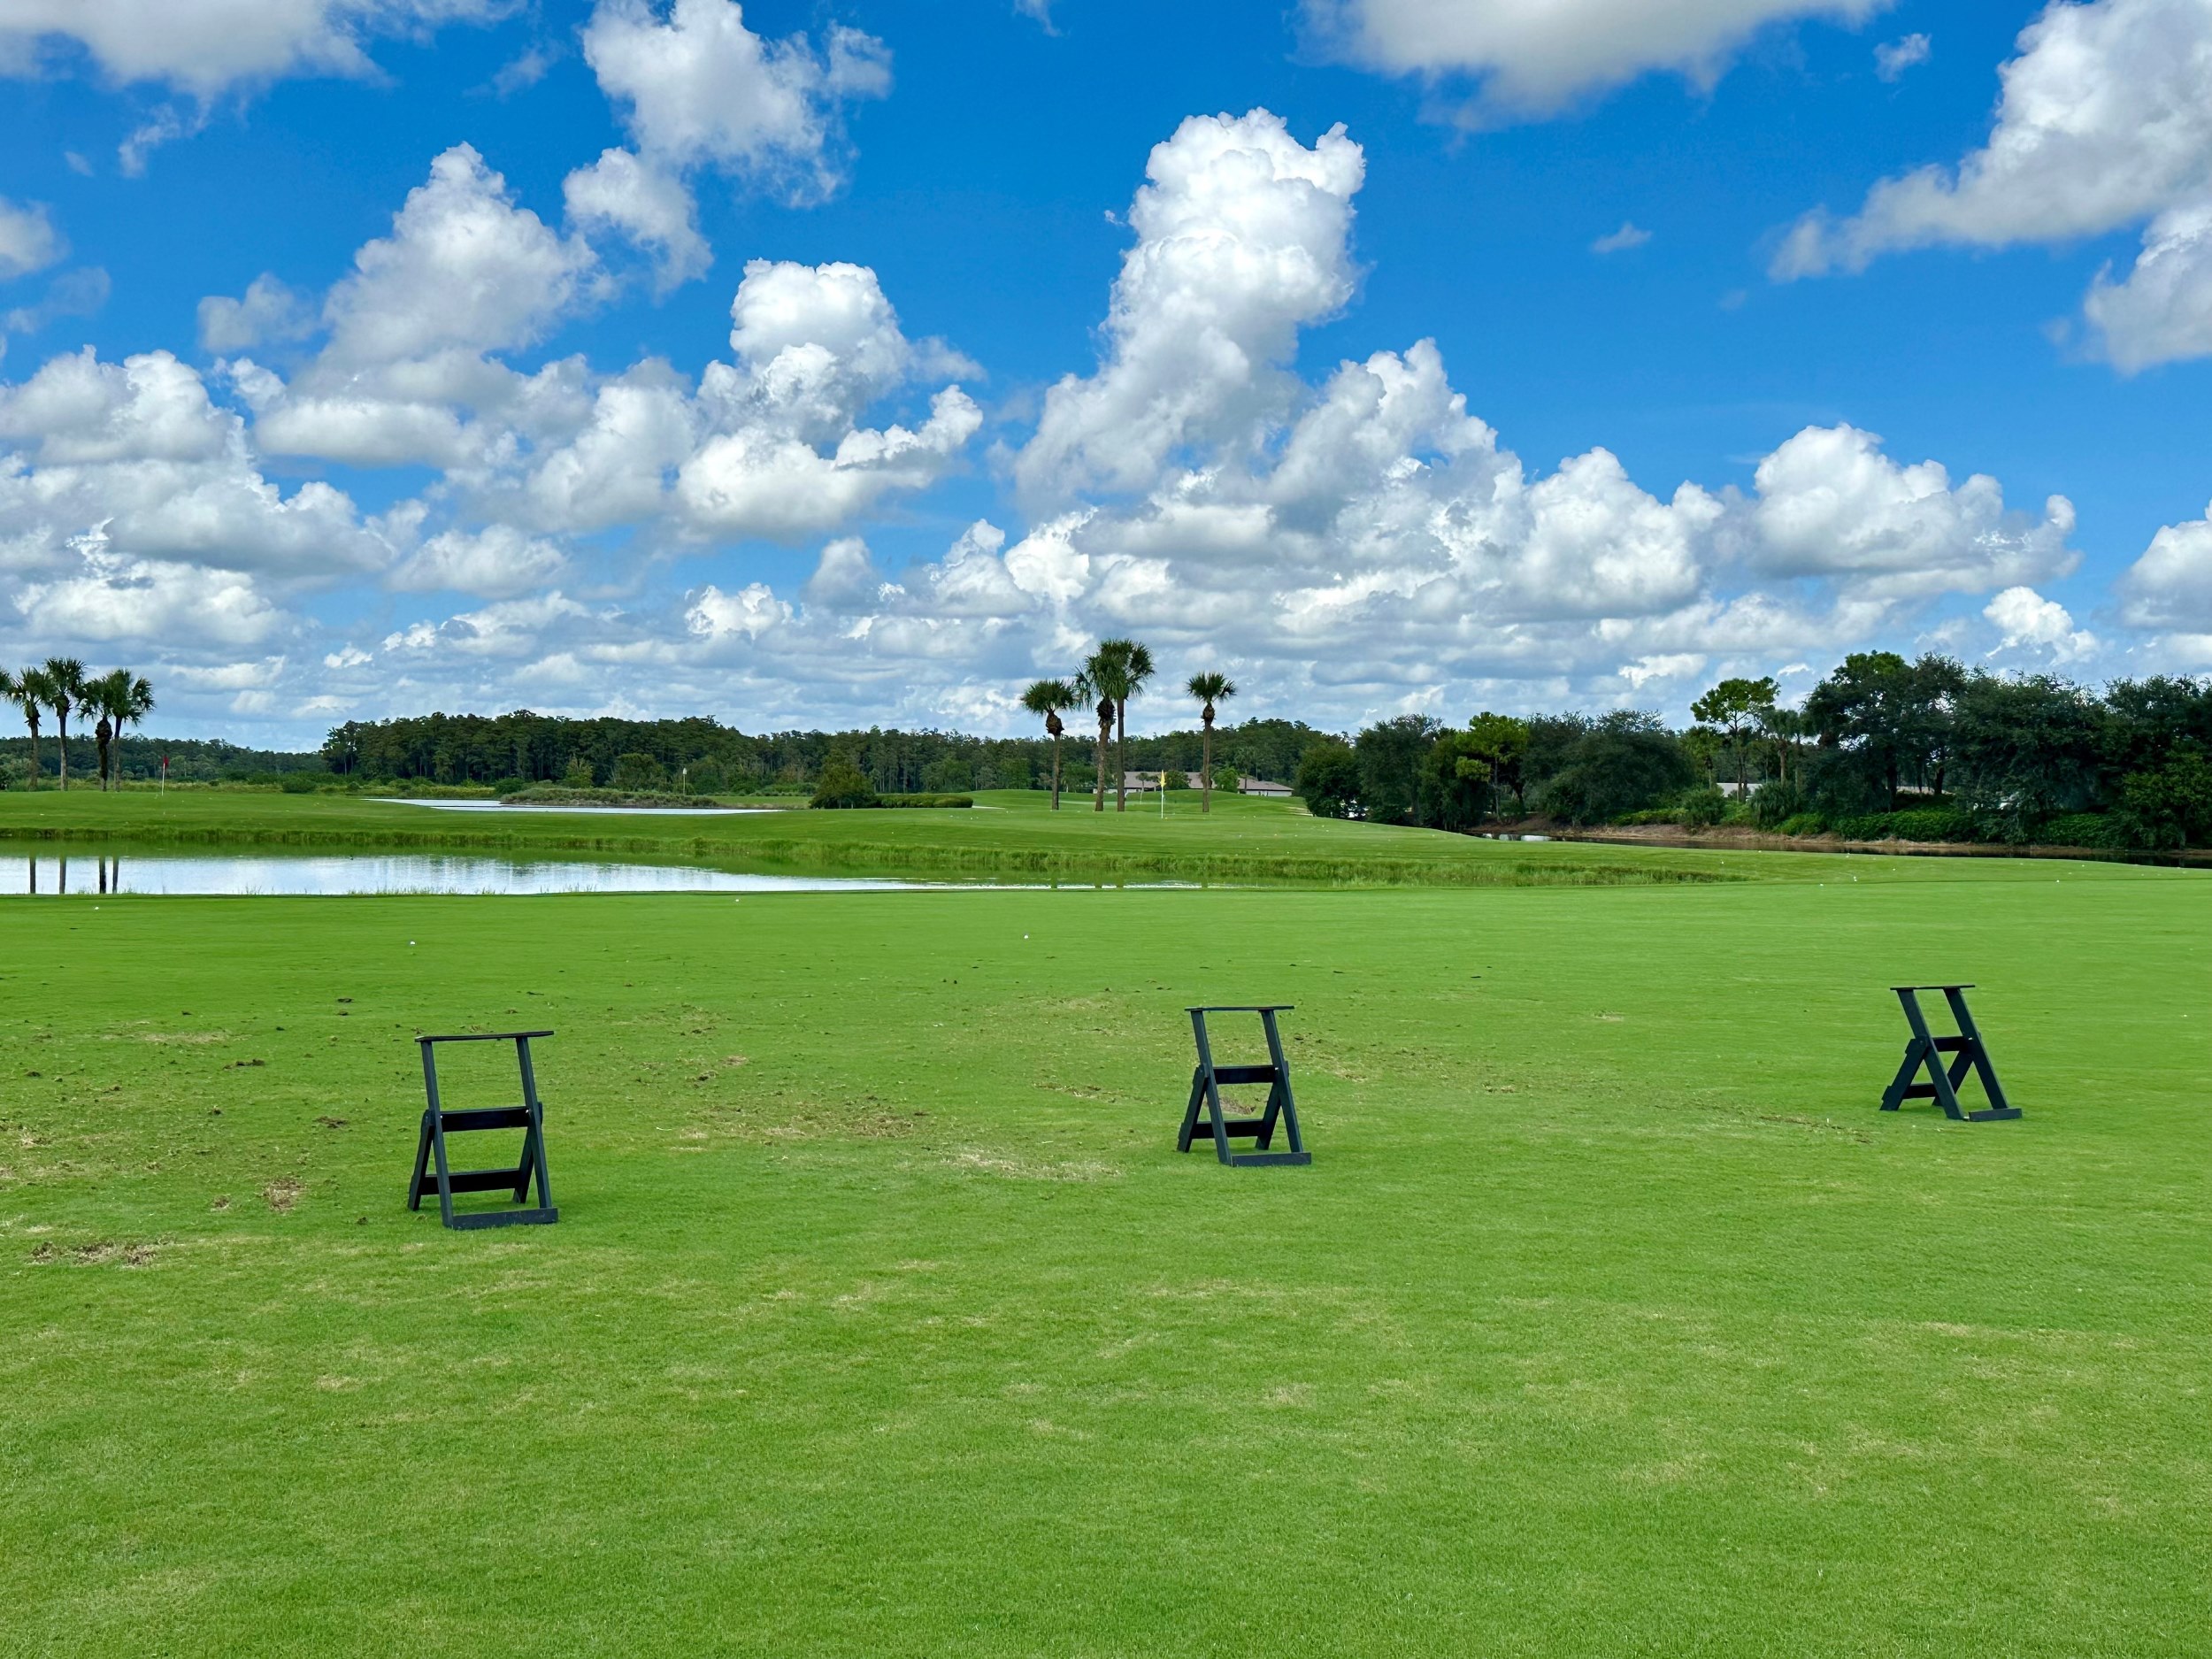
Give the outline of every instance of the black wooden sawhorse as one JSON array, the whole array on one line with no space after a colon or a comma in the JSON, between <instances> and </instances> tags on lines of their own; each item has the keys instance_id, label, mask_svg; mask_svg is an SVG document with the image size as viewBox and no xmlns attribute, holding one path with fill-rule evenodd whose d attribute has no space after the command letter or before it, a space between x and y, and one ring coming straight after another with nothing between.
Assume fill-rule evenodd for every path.
<instances>
[{"instance_id":1,"label":"black wooden sawhorse","mask_svg":"<svg viewBox=\"0 0 2212 1659\"><path fill-rule=\"evenodd\" d=\"M473 1229L517 1225L541 1225L556 1223L559 1213L551 1202L542 1131L542 1109L535 1089L529 1041L555 1034L550 1031L419 1036L427 1102L423 1115L408 1208L419 1210L422 1198L434 1193L439 1197L443 1225L449 1229ZM520 1106L461 1110L442 1108L434 1057L434 1044L469 1041L512 1041L516 1044L523 1099ZM445 1136L453 1132L522 1128L526 1134L519 1161L513 1168L450 1170ZM526 1204L534 1178L540 1200L537 1208L455 1213L453 1194L482 1191L511 1191L517 1205Z\"/></svg>"},{"instance_id":2,"label":"black wooden sawhorse","mask_svg":"<svg viewBox=\"0 0 2212 1659\"><path fill-rule=\"evenodd\" d=\"M2018 1118L2022 1113L2008 1104L1963 995L1970 984L1893 987L1911 1031L1899 1071L1883 1097L1881 1110L1897 1110L1907 1099L1933 1099L1951 1120L1977 1122ZM1916 994L1932 989L1943 992L1959 1031L1956 1036L1932 1035ZM1989 1102L1988 1109L1969 1112L1962 1106L1957 1090L1970 1071L1978 1072ZM1915 1081L1924 1066L1929 1081ZM1941 1056L1954 1056L1947 1070Z\"/></svg>"},{"instance_id":3,"label":"black wooden sawhorse","mask_svg":"<svg viewBox=\"0 0 2212 1659\"><path fill-rule=\"evenodd\" d=\"M1210 1113L1210 1133L1220 1163L1233 1165L1310 1164L1312 1157L1303 1146L1287 1065L1275 1018L1293 1005L1190 1008L1198 1061L1178 1141L1178 1152L1187 1152L1202 1123L1202 1106ZM1209 1013L1256 1012L1261 1018L1270 1055L1269 1064L1217 1066L1212 1056L1206 1023ZM1225 1116L1220 1093L1222 1086L1261 1083L1271 1086L1263 1116L1233 1119ZM1269 1150L1279 1121L1286 1133L1287 1150ZM1254 1138L1257 1151L1233 1152L1231 1140Z\"/></svg>"}]
</instances>

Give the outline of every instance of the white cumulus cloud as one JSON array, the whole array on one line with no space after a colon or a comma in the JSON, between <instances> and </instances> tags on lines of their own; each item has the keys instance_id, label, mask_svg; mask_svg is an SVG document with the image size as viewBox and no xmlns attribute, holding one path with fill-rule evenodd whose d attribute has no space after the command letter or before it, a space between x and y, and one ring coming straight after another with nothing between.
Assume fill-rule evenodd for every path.
<instances>
[{"instance_id":1,"label":"white cumulus cloud","mask_svg":"<svg viewBox=\"0 0 2212 1659\"><path fill-rule=\"evenodd\" d=\"M2001 631L2001 649L2028 648L2045 651L2055 664L2065 664L2086 657L2097 651L2100 642L2093 633L2077 628L2071 616L2062 603L2044 598L2030 587L2017 585L1999 592L1984 610L1983 616Z\"/></svg>"},{"instance_id":2,"label":"white cumulus cloud","mask_svg":"<svg viewBox=\"0 0 2212 1659\"><path fill-rule=\"evenodd\" d=\"M1792 227L1771 264L1779 280L1862 268L1886 251L1945 244L1992 248L2094 236L2212 193L2212 0L2055 0L2018 37L2016 56L2000 69L2002 89L1989 140L1951 167L1931 165L1875 184L1857 213L1839 219L1816 211Z\"/></svg>"},{"instance_id":3,"label":"white cumulus cloud","mask_svg":"<svg viewBox=\"0 0 2212 1659\"><path fill-rule=\"evenodd\" d=\"M2116 283L2106 272L2098 276L2084 303L2084 311L2103 355L2123 372L2133 372L2162 363L2212 355L2212 197L2160 215L2146 230L2141 251L2128 276Z\"/></svg>"},{"instance_id":4,"label":"white cumulus cloud","mask_svg":"<svg viewBox=\"0 0 2212 1659\"><path fill-rule=\"evenodd\" d=\"M1553 110L1580 94L1614 87L1655 70L1678 73L1699 86L1711 84L1747 41L1765 26L1818 18L1854 26L1885 7L1890 0L1305 0L1304 13L1315 38L1337 57L1387 73L1436 77L1450 73L1479 77L1488 102L1508 111L1540 112Z\"/></svg>"},{"instance_id":5,"label":"white cumulus cloud","mask_svg":"<svg viewBox=\"0 0 2212 1659\"><path fill-rule=\"evenodd\" d=\"M2138 628L2212 636L2212 506L2203 518L2161 527L2146 550L2118 583L2124 621Z\"/></svg>"},{"instance_id":6,"label":"white cumulus cloud","mask_svg":"<svg viewBox=\"0 0 2212 1659\"><path fill-rule=\"evenodd\" d=\"M68 549L92 536L103 556L268 572L295 579L330 579L377 567L389 556L386 544L362 524L349 497L326 483L311 480L287 495L261 474L238 417L212 404L196 372L164 350L104 363L89 349L52 359L25 382L0 388L0 564L35 570L69 562Z\"/></svg>"},{"instance_id":7,"label":"white cumulus cloud","mask_svg":"<svg viewBox=\"0 0 2212 1659\"><path fill-rule=\"evenodd\" d=\"M2078 560L2066 542L2076 523L2072 504L2063 496L2051 496L2039 517L2007 510L1998 480L1978 473L1954 487L1945 466L1933 460L1902 465L1882 452L1878 436L1847 426L1802 431L1761 461L1756 472L1757 501L1751 511L1752 564L1763 572L1788 576L1848 574L1868 592L1888 597L1918 597L2035 581L2070 572Z\"/></svg>"},{"instance_id":8,"label":"white cumulus cloud","mask_svg":"<svg viewBox=\"0 0 2212 1659\"><path fill-rule=\"evenodd\" d=\"M698 229L695 203L687 187L672 173L652 166L626 150L609 149L591 165L572 171L564 181L564 196L569 220L587 231L609 228L654 255L657 287L662 293L703 274L711 264L711 251Z\"/></svg>"},{"instance_id":9,"label":"white cumulus cloud","mask_svg":"<svg viewBox=\"0 0 2212 1659\"><path fill-rule=\"evenodd\" d=\"M1900 80L1910 68L1929 61L1932 54L1931 36L1924 33L1912 33L1895 41L1878 44L1874 50L1878 79L1893 83Z\"/></svg>"},{"instance_id":10,"label":"white cumulus cloud","mask_svg":"<svg viewBox=\"0 0 2212 1659\"><path fill-rule=\"evenodd\" d=\"M572 214L581 224L610 227L652 253L663 290L703 273L712 256L699 234L688 175L702 170L720 171L795 204L820 200L842 187L849 160L844 111L856 100L883 97L890 88L890 55L883 42L849 27L831 25L818 48L803 34L772 39L749 29L738 0L599 0L583 33L583 52L606 96L619 108L635 149L607 150L593 164L571 174L565 187Z\"/></svg>"},{"instance_id":11,"label":"white cumulus cloud","mask_svg":"<svg viewBox=\"0 0 2212 1659\"><path fill-rule=\"evenodd\" d=\"M1048 391L1037 432L1018 461L1017 477L1035 497L1095 485L1125 489L1142 484L1179 446L1217 441L1242 421L1282 409L1294 388L1279 366L1291 357L1299 326L1325 319L1349 301L1356 280L1348 246L1352 198L1363 180L1363 154L1339 126L1304 147L1276 115L1258 109L1242 117L1192 117L1154 150L1127 219L1138 237L1114 284L1105 330L1106 358L1090 378L1066 377Z\"/></svg>"},{"instance_id":12,"label":"white cumulus cloud","mask_svg":"<svg viewBox=\"0 0 2212 1659\"><path fill-rule=\"evenodd\" d=\"M210 352L223 354L242 351L267 343L284 343L305 338L316 329L314 314L304 300L271 273L264 273L253 280L244 296L235 299L222 296L204 296L196 310L201 346Z\"/></svg>"},{"instance_id":13,"label":"white cumulus cloud","mask_svg":"<svg viewBox=\"0 0 2212 1659\"><path fill-rule=\"evenodd\" d=\"M365 243L321 307L328 338L319 354L288 385L250 362L232 365L242 393L255 410L257 438L271 452L319 456L358 465L462 465L496 442L497 431L472 428L470 415L488 414L495 423L524 419L549 398L577 404L582 395L557 372L526 381L489 354L531 344L597 294L597 257L582 238L560 235L511 196L504 180L464 143L435 157L427 181L409 193L388 235ZM278 302L266 296L257 310L252 289L245 300L203 311L203 324L236 332L258 323Z\"/></svg>"},{"instance_id":14,"label":"white cumulus cloud","mask_svg":"<svg viewBox=\"0 0 2212 1659\"><path fill-rule=\"evenodd\" d=\"M232 87L296 75L367 76L376 73L365 45L375 35L424 35L449 23L488 23L518 9L515 0L9 0L0 10L0 63L20 74L58 62L57 49L73 45L88 56L106 77L119 82L161 82L209 99Z\"/></svg>"},{"instance_id":15,"label":"white cumulus cloud","mask_svg":"<svg viewBox=\"0 0 2212 1659\"><path fill-rule=\"evenodd\" d=\"M488 598L512 598L544 585L567 570L568 559L558 548L545 541L529 536L509 524L494 524L473 533L449 529L428 539L394 571L390 585L403 591L454 591Z\"/></svg>"},{"instance_id":16,"label":"white cumulus cloud","mask_svg":"<svg viewBox=\"0 0 2212 1659\"><path fill-rule=\"evenodd\" d=\"M51 221L50 210L42 204L19 204L0 196L0 280L11 280L42 270L58 262L66 253L66 244Z\"/></svg>"}]
</instances>

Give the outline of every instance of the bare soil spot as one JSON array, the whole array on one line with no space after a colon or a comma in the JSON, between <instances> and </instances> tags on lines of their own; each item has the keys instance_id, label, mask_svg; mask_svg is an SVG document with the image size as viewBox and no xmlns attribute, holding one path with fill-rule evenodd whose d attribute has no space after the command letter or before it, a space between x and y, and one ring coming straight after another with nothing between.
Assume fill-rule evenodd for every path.
<instances>
[{"instance_id":1,"label":"bare soil spot","mask_svg":"<svg viewBox=\"0 0 2212 1659\"><path fill-rule=\"evenodd\" d=\"M283 1177L273 1181L262 1189L261 1196L273 1210L279 1214L287 1213L294 1208L303 1191L303 1184L292 1177Z\"/></svg>"},{"instance_id":2,"label":"bare soil spot","mask_svg":"<svg viewBox=\"0 0 2212 1659\"><path fill-rule=\"evenodd\" d=\"M63 1249L50 1242L42 1242L31 1252L30 1261L41 1264L62 1262L81 1265L116 1264L127 1267L143 1267L152 1260L158 1247L153 1244L112 1240L98 1240Z\"/></svg>"},{"instance_id":3,"label":"bare soil spot","mask_svg":"<svg viewBox=\"0 0 2212 1659\"><path fill-rule=\"evenodd\" d=\"M1122 1172L1113 1165L1090 1160L1043 1160L971 1149L956 1153L946 1161L953 1169L1010 1179L1086 1183L1117 1177Z\"/></svg>"}]
</instances>

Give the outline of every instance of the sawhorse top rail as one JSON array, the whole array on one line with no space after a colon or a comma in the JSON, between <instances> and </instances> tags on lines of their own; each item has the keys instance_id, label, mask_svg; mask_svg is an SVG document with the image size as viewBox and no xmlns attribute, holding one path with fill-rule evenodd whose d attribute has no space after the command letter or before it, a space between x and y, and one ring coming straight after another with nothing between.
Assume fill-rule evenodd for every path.
<instances>
[{"instance_id":1,"label":"sawhorse top rail","mask_svg":"<svg viewBox=\"0 0 2212 1659\"><path fill-rule=\"evenodd\" d=\"M549 1029L522 1032L419 1035L426 1097L409 1197L409 1210L419 1210L421 1198L434 1192L439 1196L443 1225L457 1230L517 1225L545 1225L556 1222L559 1215L551 1200L542 1130L542 1107L536 1093L530 1040L555 1035ZM523 1098L520 1106L448 1110L442 1104L434 1059L435 1044L477 1041L511 1041L515 1043ZM449 1169L446 1141L448 1133L521 1127L526 1132L520 1157L516 1167L460 1171ZM517 1205L526 1204L533 1179L539 1194L536 1208L456 1214L452 1201L456 1192L511 1191Z\"/></svg>"},{"instance_id":2,"label":"sawhorse top rail","mask_svg":"<svg viewBox=\"0 0 2212 1659\"><path fill-rule=\"evenodd\" d=\"M1202 1107L1219 1162L1236 1166L1310 1164L1311 1157L1302 1142L1286 1060L1275 1018L1294 1005L1206 1005L1189 1007L1198 1060L1178 1141L1178 1151L1187 1152L1200 1126ZM1212 1055L1206 1022L1209 1014L1257 1013L1263 1025L1270 1056L1269 1064L1257 1065L1217 1065ZM1256 1118L1226 1118L1219 1094L1222 1086L1268 1083L1270 1090L1263 1113ZM1231 1140L1253 1138L1258 1149L1249 1152L1232 1152ZM1287 1150L1270 1150L1278 1124L1286 1132Z\"/></svg>"},{"instance_id":3,"label":"sawhorse top rail","mask_svg":"<svg viewBox=\"0 0 2212 1659\"><path fill-rule=\"evenodd\" d=\"M1970 983L1893 986L1911 1031L1899 1070L1884 1095L1881 1110L1896 1111L1907 1099L1932 1099L1952 1120L1975 1122L2016 1119L2022 1112L2008 1103L1963 994L1974 985ZM1957 1027L1957 1035L1938 1037L1931 1030L1917 995L1924 991L1942 992ZM1967 1111L1959 1098L1958 1088L1970 1071L1978 1075L1989 1103L1985 1110ZM1916 1081L1924 1067L1928 1081ZM1954 1056L1947 1068L1942 1056Z\"/></svg>"}]
</instances>

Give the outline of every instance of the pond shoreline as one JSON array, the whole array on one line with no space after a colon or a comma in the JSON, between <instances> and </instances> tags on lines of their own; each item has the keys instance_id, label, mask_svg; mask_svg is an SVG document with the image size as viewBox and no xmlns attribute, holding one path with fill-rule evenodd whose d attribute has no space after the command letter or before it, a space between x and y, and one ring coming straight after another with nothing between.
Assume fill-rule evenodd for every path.
<instances>
[{"instance_id":1,"label":"pond shoreline","mask_svg":"<svg viewBox=\"0 0 2212 1659\"><path fill-rule=\"evenodd\" d=\"M1555 841L1686 850L1871 855L1932 857L2043 859L2139 864L2180 868L2212 868L2212 849L2125 849L2032 844L2018 847L2001 843L1919 841L1895 839L1851 840L1832 834L1792 837L1731 826L1701 831L1678 826L1602 826L1587 828L1544 824L1540 830L1500 829L1499 839L1520 840L1524 833L1542 833Z\"/></svg>"}]
</instances>

